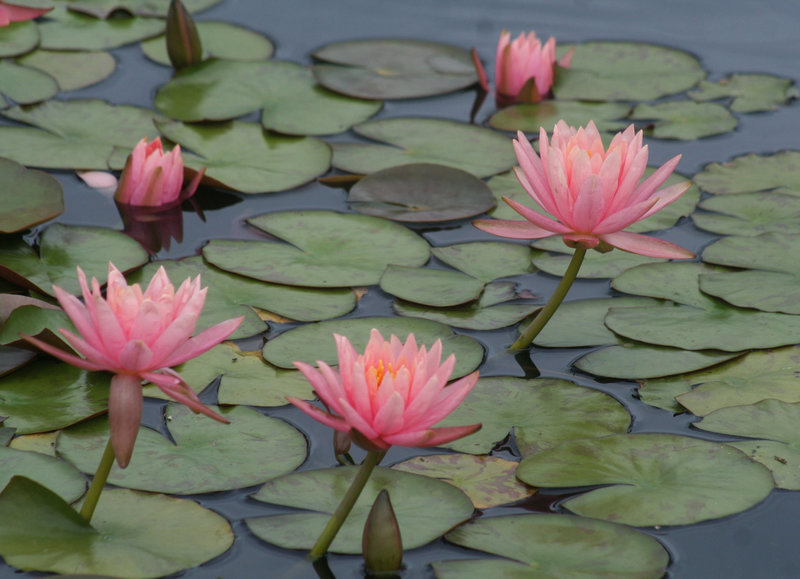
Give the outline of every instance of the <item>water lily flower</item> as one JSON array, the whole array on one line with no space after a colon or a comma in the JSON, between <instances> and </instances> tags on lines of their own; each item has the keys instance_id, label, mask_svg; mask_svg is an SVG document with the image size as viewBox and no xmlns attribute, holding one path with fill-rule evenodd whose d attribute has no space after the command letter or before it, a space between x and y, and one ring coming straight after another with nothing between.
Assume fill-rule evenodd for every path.
<instances>
[{"instance_id":1,"label":"water lily flower","mask_svg":"<svg viewBox=\"0 0 800 579\"><path fill-rule=\"evenodd\" d=\"M163 267L158 270L144 292L138 284L128 285L123 274L110 262L106 298L102 296L99 282L93 277L90 289L83 271L78 267L78 276L85 303L61 288L54 285L55 296L81 335L60 328L62 334L80 357L29 336L22 337L51 355L80 368L92 371L104 370L114 373L109 396L109 416L111 443L118 464L124 469L129 462L140 424L142 407L142 380L153 383L169 396L192 409L222 422L228 421L203 405L193 391L172 367L198 356L227 338L241 323L242 317L227 320L192 336L205 301L207 288L200 288L200 276L185 280L176 292Z\"/></svg>"},{"instance_id":2,"label":"water lily flower","mask_svg":"<svg viewBox=\"0 0 800 579\"><path fill-rule=\"evenodd\" d=\"M556 64L556 40L552 37L543 45L533 31L520 35L511 42L511 33L505 30L501 34L497 45L495 76L496 86L496 98L498 106L505 106L514 102L533 103L539 101L549 93L554 81L554 68ZM570 50L557 64L564 68L569 68L574 50Z\"/></svg>"},{"instance_id":3,"label":"water lily flower","mask_svg":"<svg viewBox=\"0 0 800 579\"><path fill-rule=\"evenodd\" d=\"M7 3L0 0L0 27L7 26L13 22L17 22L35 19L53 9L52 7L48 8L37 8L25 6L21 6Z\"/></svg>"},{"instance_id":4,"label":"water lily flower","mask_svg":"<svg viewBox=\"0 0 800 579\"><path fill-rule=\"evenodd\" d=\"M196 173L190 183L184 189L184 167L179 144L166 154L159 136L149 143L146 137L138 143L128 158L115 194L115 200L120 203L138 206L166 206L179 203L193 195L202 179L205 169Z\"/></svg>"}]
</instances>

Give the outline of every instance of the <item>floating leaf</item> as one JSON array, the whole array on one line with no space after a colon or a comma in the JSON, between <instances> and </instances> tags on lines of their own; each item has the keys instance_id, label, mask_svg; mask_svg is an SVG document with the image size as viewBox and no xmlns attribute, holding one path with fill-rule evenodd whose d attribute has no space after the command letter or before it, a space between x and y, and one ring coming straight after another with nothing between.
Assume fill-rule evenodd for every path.
<instances>
[{"instance_id":1,"label":"floating leaf","mask_svg":"<svg viewBox=\"0 0 800 579\"><path fill-rule=\"evenodd\" d=\"M56 439L60 431L42 433L17 436L8 444L9 448L23 451L34 452L48 456L55 457L56 455L55 449L56 443Z\"/></svg>"},{"instance_id":2,"label":"floating leaf","mask_svg":"<svg viewBox=\"0 0 800 579\"><path fill-rule=\"evenodd\" d=\"M374 115L381 107L381 102L356 100L323 89L317 85L310 70L294 63L277 61L247 62L213 59L183 70L157 92L155 103L157 108L174 119L183 121L228 120L263 108L262 123L263 127L283 133L297 135L318 135L342 132Z\"/></svg>"},{"instance_id":3,"label":"floating leaf","mask_svg":"<svg viewBox=\"0 0 800 579\"><path fill-rule=\"evenodd\" d=\"M697 101L706 101L732 97L730 108L733 112L746 113L775 110L786 103L789 99L797 97L797 91L791 79L765 74L733 74L717 82L713 82L706 80L701 81L696 89L688 92L688 96Z\"/></svg>"},{"instance_id":4,"label":"floating leaf","mask_svg":"<svg viewBox=\"0 0 800 579\"><path fill-rule=\"evenodd\" d=\"M442 165L423 163L416 163L383 169L365 177L353 185L349 193L348 201L357 212L404 222L424 222L457 220L482 214L494 207L495 201L487 185L481 180L467 172Z\"/></svg>"},{"instance_id":5,"label":"floating leaf","mask_svg":"<svg viewBox=\"0 0 800 579\"><path fill-rule=\"evenodd\" d=\"M533 494L536 490L517 481L515 474L518 463L516 462L490 456L478 456L458 454L439 454L412 458L392 466L393 469L438 479L453 485L462 490L470 499L476 509L485 509L522 500Z\"/></svg>"},{"instance_id":6,"label":"floating leaf","mask_svg":"<svg viewBox=\"0 0 800 579\"><path fill-rule=\"evenodd\" d=\"M726 108L714 103L698 103L686 100L681 100L655 104L640 104L635 107L630 117L630 119L655 121L653 128L646 131L654 137L685 140L692 140L732 131L736 128L738 121Z\"/></svg>"},{"instance_id":7,"label":"floating leaf","mask_svg":"<svg viewBox=\"0 0 800 579\"><path fill-rule=\"evenodd\" d=\"M447 93L467 87L477 82L477 75L469 52L461 48L445 44L405 39L368 39L331 43L312 53L315 58L324 62L313 67L315 76L322 85L331 90L354 97L372 99L392 99L415 98Z\"/></svg>"},{"instance_id":8,"label":"floating leaf","mask_svg":"<svg viewBox=\"0 0 800 579\"><path fill-rule=\"evenodd\" d=\"M0 233L11 233L27 229L55 217L64 211L63 190L59 182L49 174L39 171L30 170L11 160L0 158L0 190L15 192L0 196Z\"/></svg>"},{"instance_id":9,"label":"floating leaf","mask_svg":"<svg viewBox=\"0 0 800 579\"><path fill-rule=\"evenodd\" d=\"M26 364L35 356L35 353L26 349L0 345L0 377Z\"/></svg>"},{"instance_id":10,"label":"floating leaf","mask_svg":"<svg viewBox=\"0 0 800 579\"><path fill-rule=\"evenodd\" d=\"M528 514L476 519L449 532L445 539L460 546L510 558L515 561L492 559L476 559L433 562L433 566L437 579L482 579L486 577L547 578L570 577L634 577L642 579L657 579L663 576L669 561L669 554L654 538L624 526L607 522L557 514Z\"/></svg>"},{"instance_id":11,"label":"floating leaf","mask_svg":"<svg viewBox=\"0 0 800 579\"><path fill-rule=\"evenodd\" d=\"M411 163L435 163L467 171L479 177L486 177L509 169L515 162L512 141L502 134L480 127L448 120L429 118L393 118L369 121L352 128L359 135L385 144L332 143L334 153L333 164L338 169L359 174L366 174L388 168Z\"/></svg>"},{"instance_id":12,"label":"floating leaf","mask_svg":"<svg viewBox=\"0 0 800 579\"><path fill-rule=\"evenodd\" d=\"M233 532L225 518L191 501L118 489L106 489L102 494L90 526L73 508L50 490L24 477L15 477L0 495L0 553L8 564L21 569L93 575L107 574L127 578L156 578L197 566L225 552L233 542Z\"/></svg>"},{"instance_id":13,"label":"floating leaf","mask_svg":"<svg viewBox=\"0 0 800 579\"><path fill-rule=\"evenodd\" d=\"M313 365L319 359L331 365L338 363L337 352L333 334L336 333L347 337L356 351L363 351L367 344L371 328L377 328L387 340L392 335L397 335L404 343L409 333L414 333L418 346L425 345L430 349L438 338L442 341L442 359L446 359L450 354L456 355L456 362L451 379L463 376L475 369L481 363L483 356L483 348L479 343L470 337L454 334L447 326L427 320L407 318L391 318L367 317L314 323L292 329L267 342L263 350L264 359L278 367L293 369L293 361L304 361Z\"/></svg>"},{"instance_id":14,"label":"floating leaf","mask_svg":"<svg viewBox=\"0 0 800 579\"><path fill-rule=\"evenodd\" d=\"M54 10L47 13L47 19L37 25L41 36L40 48L54 50L106 50L119 47L161 34L164 30L165 24L163 19L149 18L121 17L104 20L77 13L61 6L57 6Z\"/></svg>"},{"instance_id":15,"label":"floating leaf","mask_svg":"<svg viewBox=\"0 0 800 579\"><path fill-rule=\"evenodd\" d=\"M20 22L12 22L8 26L0 27L0 57L12 57L30 52L39 44L40 38L37 24L32 21L22 21Z\"/></svg>"},{"instance_id":16,"label":"floating leaf","mask_svg":"<svg viewBox=\"0 0 800 579\"><path fill-rule=\"evenodd\" d=\"M531 262L532 253L529 247L524 245L504 242L472 242L432 248L432 252L435 257L453 267L471 276L487 283L499 278L521 275L534 271Z\"/></svg>"},{"instance_id":17,"label":"floating leaf","mask_svg":"<svg viewBox=\"0 0 800 579\"><path fill-rule=\"evenodd\" d=\"M585 42L577 45L569 68L559 70L553 89L557 99L607 101L633 100L644 101L654 100L666 95L678 93L690 88L706 76L697 58L687 52L653 44L626 42Z\"/></svg>"},{"instance_id":18,"label":"floating leaf","mask_svg":"<svg viewBox=\"0 0 800 579\"><path fill-rule=\"evenodd\" d=\"M47 305L51 307L43 307L35 305L24 305L14 309L0 330L0 344L5 345L13 344L27 347L31 347L28 343L23 344L19 334L39 337L39 338L51 343L65 342L58 331L61 327L75 332L75 328L66 314L58 307Z\"/></svg>"},{"instance_id":19,"label":"floating leaf","mask_svg":"<svg viewBox=\"0 0 800 579\"><path fill-rule=\"evenodd\" d=\"M165 411L171 440L152 430L141 427L129 466L125 470L113 465L108 481L116 486L175 494L195 494L228 490L255 485L293 470L306 459L306 441L301 433L281 420L264 416L255 410L240 406L218 409L221 415L230 420L230 424L222 424L179 404L169 404ZM60 455L84 472L91 473L96 469L108 440L108 420L104 417L72 427L62 432L58 439L57 450Z\"/></svg>"},{"instance_id":20,"label":"floating leaf","mask_svg":"<svg viewBox=\"0 0 800 579\"><path fill-rule=\"evenodd\" d=\"M702 202L699 207L704 210L718 212L724 215L699 213L693 214L692 219L699 228L715 233L724 235L753 236L769 232L785 234L800 234L800 196L771 192L746 193L713 197Z\"/></svg>"},{"instance_id":21,"label":"floating leaf","mask_svg":"<svg viewBox=\"0 0 800 579\"><path fill-rule=\"evenodd\" d=\"M615 250L606 253L588 251L578 274L578 278L612 278L633 267L644 264L664 262L664 259L645 256L619 250ZM575 249L568 247L560 237L551 237L534 241L532 245L534 249L552 252L539 254L533 257L532 262L535 267L543 272L558 276L564 276Z\"/></svg>"},{"instance_id":22,"label":"floating leaf","mask_svg":"<svg viewBox=\"0 0 800 579\"><path fill-rule=\"evenodd\" d=\"M365 487L329 549L334 553L360 554L363 529L367 515L380 490L385 489L389 492L402 537L404 549L412 549L430 542L471 516L474 507L466 495L454 486L426 477L385 468L377 467L368 480ZM284 548L308 550L313 546L358 471L358 467L349 467L309 470L270 480L253 496L256 500L314 511L245 519L248 527L259 538Z\"/></svg>"},{"instance_id":23,"label":"floating leaf","mask_svg":"<svg viewBox=\"0 0 800 579\"><path fill-rule=\"evenodd\" d=\"M210 58L217 58L227 60L255 61L266 60L273 54L274 48L269 39L254 31L228 22L208 21L199 21L195 23L202 42L203 54L203 60ZM165 36L161 35L142 42L141 47L146 57L162 65L171 66L167 52Z\"/></svg>"},{"instance_id":24,"label":"floating leaf","mask_svg":"<svg viewBox=\"0 0 800 579\"><path fill-rule=\"evenodd\" d=\"M763 191L779 188L786 188L785 194L793 191L800 195L800 151L783 151L772 155L760 155L752 154L740 156L727 163L713 163L706 165L702 171L694 176L693 180L702 190L715 194L728 194Z\"/></svg>"},{"instance_id":25,"label":"floating leaf","mask_svg":"<svg viewBox=\"0 0 800 579\"><path fill-rule=\"evenodd\" d=\"M170 0L69 0L69 10L85 13L99 19L108 19L116 12L125 12L131 15L166 17ZM189 12L201 11L218 4L221 0L181 0Z\"/></svg>"},{"instance_id":26,"label":"floating leaf","mask_svg":"<svg viewBox=\"0 0 800 579\"><path fill-rule=\"evenodd\" d=\"M206 260L220 268L242 275L275 283L312 287L345 287L377 284L387 264L418 266L429 260L429 246L422 238L401 225L375 217L316 210L277 212L256 217L246 220L253 226L286 242L235 241L213 240L202 249Z\"/></svg>"},{"instance_id":27,"label":"floating leaf","mask_svg":"<svg viewBox=\"0 0 800 579\"><path fill-rule=\"evenodd\" d=\"M538 135L540 127L544 127L550 133L556 123L563 119L569 126L577 127L586 125L592 120L600 131L612 132L624 129L628 123L616 119L625 118L631 110L630 105L610 102L590 102L546 100L535 104L520 104L507 107L501 109L490 117L488 122L490 126L496 129L508 131L522 131L528 133L531 138Z\"/></svg>"},{"instance_id":28,"label":"floating leaf","mask_svg":"<svg viewBox=\"0 0 800 579\"><path fill-rule=\"evenodd\" d=\"M380 281L380 287L386 292L411 302L437 307L455 306L476 300L482 293L484 283L463 273L446 270L389 265L384 272Z\"/></svg>"},{"instance_id":29,"label":"floating leaf","mask_svg":"<svg viewBox=\"0 0 800 579\"><path fill-rule=\"evenodd\" d=\"M74 502L83 495L87 487L86 479L78 470L61 460L34 452L28 452L0 446L0 487L5 487L13 476L23 476L43 484L67 502Z\"/></svg>"},{"instance_id":30,"label":"floating leaf","mask_svg":"<svg viewBox=\"0 0 800 579\"><path fill-rule=\"evenodd\" d=\"M0 92L19 104L30 104L46 100L56 95L59 91L59 87L54 78L48 74L36 69L18 65L8 61L0 61Z\"/></svg>"},{"instance_id":31,"label":"floating leaf","mask_svg":"<svg viewBox=\"0 0 800 579\"><path fill-rule=\"evenodd\" d=\"M482 423L482 429L468 437L443 445L458 451L484 455L506 437L513 427L519 449L523 455L531 454L575 438L586 438L626 432L630 423L630 415L618 402L606 394L562 380L547 378L529 380L508 377L480 378L465 401L438 425L445 426Z\"/></svg>"},{"instance_id":32,"label":"floating leaf","mask_svg":"<svg viewBox=\"0 0 800 579\"><path fill-rule=\"evenodd\" d=\"M245 193L260 193L280 191L297 187L326 172L330 164L331 152L326 144L316 138L283 136L265 131L259 124L235 121L210 125L190 125L177 122L157 122L158 129L168 138L195 153L182 155L187 165L198 170L206 166L205 176L217 184Z\"/></svg>"},{"instance_id":33,"label":"floating leaf","mask_svg":"<svg viewBox=\"0 0 800 579\"><path fill-rule=\"evenodd\" d=\"M607 485L567 500L561 504L576 514L635 526L684 525L721 517L743 511L762 501L773 489L773 480L768 470L728 445L682 436L649 433L616 435L588 440L573 440L528 457L521 462L516 475L523 481L538 487L579 487L591 485Z\"/></svg>"},{"instance_id":34,"label":"floating leaf","mask_svg":"<svg viewBox=\"0 0 800 579\"><path fill-rule=\"evenodd\" d=\"M736 357L738 353L721 352L713 350L692 351L675 348L638 344L625 341L621 344L611 346L590 352L574 362L574 367L580 370L597 376L633 380L655 378L699 370Z\"/></svg>"},{"instance_id":35,"label":"floating leaf","mask_svg":"<svg viewBox=\"0 0 800 579\"><path fill-rule=\"evenodd\" d=\"M17 63L25 66L43 71L55 79L63 92L87 87L102 81L114 72L116 65L116 59L108 52L76 52L52 51L39 49L16 59Z\"/></svg>"}]
</instances>

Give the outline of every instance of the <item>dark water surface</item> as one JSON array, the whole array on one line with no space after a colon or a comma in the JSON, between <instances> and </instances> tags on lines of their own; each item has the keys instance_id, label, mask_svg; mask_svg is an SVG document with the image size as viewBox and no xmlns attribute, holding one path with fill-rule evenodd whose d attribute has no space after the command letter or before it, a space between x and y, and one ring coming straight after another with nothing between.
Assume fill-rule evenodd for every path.
<instances>
[{"instance_id":1,"label":"dark water surface","mask_svg":"<svg viewBox=\"0 0 800 579\"><path fill-rule=\"evenodd\" d=\"M665 1L607 0L403 0L399 2L360 0L271 2L262 0L224 0L220 5L197 16L197 20L226 20L265 33L277 45L274 58L310 64L310 52L331 41L376 37L403 37L446 42L466 48L476 47L493 77L494 50L500 31L506 28L514 34L532 29L545 38L554 34L560 43L594 40L630 40L669 45L697 54L713 81L735 72L762 72L800 79L800 2L796 0L671 0ZM673 557L667 576L677 578L800 577L800 493L774 490L768 499L745 513L691 526L645 531L659 538ZM184 212L184 240L159 254L158 259L193 256L209 238L259 238L244 225L243 219L270 211L305 208L319 208L348 211L344 192L313 183L289 192L251 196L223 193L223 203L209 202L221 192L202 189L198 197L206 208L204 223L192 212ZM274 548L252 536L241 519L281 511L248 498L256 488L196 497L204 505L230 518L237 536L231 551L201 567L176 575L193 579L281 577L303 578L316 576L302 553ZM690 176L707 164L750 152L769 153L785 149L800 149L800 105L796 102L773 113L740 115L737 131L695 142L650 140L650 165L659 165L678 153L684 154L677 171ZM534 349L530 355L543 376L565 377L614 395L633 413L635 432L671 432L710 437L690 428L689 420L643 405L635 399L632 382L598 383L585 374L571 372L568 364L583 351ZM117 103L151 107L156 89L170 78L172 71L144 60L137 45L113 51L119 62L116 74L97 86L67 94L67 98L94 97ZM99 225L122 229L114 202L84 186L71 172L57 173L67 192L67 211L56 221L74 225ZM419 115L468 121L475 91L470 90L439 97L387 103L377 118ZM308 434L311 454L301 470L335 465L328 430L293 408L265 409L265 413L285 419ZM491 332L468 332L488 348L481 374L524 376L527 370L503 350L516 336L513 327ZM433 577L430 561L475 557L479 554L440 541L406 553L406 578ZM491 238L465 223L435 231L422 231L428 241L436 245ZM685 222L663 236L697 252L716 238ZM391 315L391 299L374 287L351 316ZM557 509L558 495L539 495L522 505L493 509L484 516ZM329 555L330 570L340 579L364 576L360 557ZM546 298L559 279L539 273L520 278L520 285ZM579 281L568 298L612 295L607 281ZM426 451L393 448L383 463L389 464ZM160 403L148 402L145 420L151 424L160 422ZM0 562L0 577L41 576L34 573L17 573ZM490 96L477 117L482 122L493 110ZM285 329L275 325L268 337ZM254 348L262 343L259 339L247 342ZM332 140L353 140L346 134Z\"/></svg>"}]
</instances>

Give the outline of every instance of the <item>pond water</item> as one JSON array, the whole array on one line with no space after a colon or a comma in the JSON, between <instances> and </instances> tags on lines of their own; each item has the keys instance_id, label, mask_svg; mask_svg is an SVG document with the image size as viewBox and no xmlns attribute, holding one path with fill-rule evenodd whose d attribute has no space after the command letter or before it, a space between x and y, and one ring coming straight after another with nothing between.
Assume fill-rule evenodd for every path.
<instances>
[{"instance_id":1,"label":"pond water","mask_svg":"<svg viewBox=\"0 0 800 579\"><path fill-rule=\"evenodd\" d=\"M398 37L430 40L478 50L492 75L495 45L502 29L520 32L534 29L541 36L556 36L559 42L618 40L649 42L683 49L697 56L713 81L735 72L760 72L800 80L800 50L797 43L800 26L800 4L793 0L777 0L769 2L672 0L668 2L565 0L536 1L514 0L408 0L401 2L342 0L335 2L300 0L287 4L257 0L224 0L221 4L196 16L197 20L220 20L240 24L267 35L275 44L275 58L309 65L311 52L329 42L361 38ZM765 501L743 513L691 526L642 530L660 540L672 556L667 576L678 578L735 577L800 577L800 557L796 545L800 522L800 493L774 490ZM183 239L158 253L156 259L194 256L209 238L261 239L243 220L267 212L305 208L350 211L344 191L313 182L292 191L250 196L204 188L197 194L205 219L185 207ZM487 349L482 376L561 376L610 394L625 405L633 417L632 431L679 433L715 440L727 439L692 429L689 419L639 403L633 382L599 381L569 366L584 350L548 350L534 347L529 357L508 355L503 349L515 338L515 327L487 332L458 331L477 338ZM236 536L232 550L202 566L177 575L192 579L315 576L303 552L282 550L262 542L247 529L242 518L284 512L248 498L258 487L192 497L231 520ZM796 101L773 112L741 115L735 131L697 141L650 140L650 165L659 165L679 153L683 156L677 171L692 176L710 162L721 162L746 153L766 153L800 148L800 106ZM172 71L144 60L137 45L113 51L119 66L113 76L98 85L69 94L70 98L96 97L115 103L151 107L156 89L169 80ZM71 172L53 172L66 192L66 211L55 221L72 225L98 225L122 229L114 202L82 184ZM387 101L377 117L426 116L468 122L475 92L471 89L446 95L406 101ZM310 440L310 455L300 470L335 466L329 431L292 407L263 410L266 414L284 419L302 430ZM434 577L429 562L476 556L442 540L406 553L404 577ZM491 238L463 221L442 227L414 226L433 246ZM676 227L660 236L697 252L719 237L700 231L685 219ZM560 509L558 491L550 491L513 506L490 509L484 516ZM392 315L391 297L374 287L349 316ZM363 576L362 560L354 556L328 555L332 575L341 578ZM538 296L547 298L559 280L542 272L514 279ZM567 298L613 296L607 280L579 280ZM161 428L161 402L146 401L145 423ZM416 449L393 448L384 460L384 465L426 453ZM40 576L0 565L0 576ZM490 97L476 116L482 123L494 109ZM265 337L269 339L288 328L276 323ZM334 141L358 141L350 133L330 138ZM260 336L244 343L255 348L261 347Z\"/></svg>"}]
</instances>

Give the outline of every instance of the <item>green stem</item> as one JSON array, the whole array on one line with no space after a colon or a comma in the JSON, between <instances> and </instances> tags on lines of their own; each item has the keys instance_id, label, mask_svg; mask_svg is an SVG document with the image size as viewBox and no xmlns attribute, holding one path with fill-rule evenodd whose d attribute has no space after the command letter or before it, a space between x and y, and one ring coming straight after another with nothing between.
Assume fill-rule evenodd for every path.
<instances>
[{"instance_id":1,"label":"green stem","mask_svg":"<svg viewBox=\"0 0 800 579\"><path fill-rule=\"evenodd\" d=\"M110 437L98 467L80 511L80 515L90 523L110 471L113 465L115 456Z\"/></svg>"},{"instance_id":2,"label":"green stem","mask_svg":"<svg viewBox=\"0 0 800 579\"><path fill-rule=\"evenodd\" d=\"M534 339L541 331L553 315L562 302L577 276L587 250L579 245L575 250L564 276L549 300L536 316L527 328L523 331L518 339L511 345L510 350L522 350L530 347Z\"/></svg>"},{"instance_id":3,"label":"green stem","mask_svg":"<svg viewBox=\"0 0 800 579\"><path fill-rule=\"evenodd\" d=\"M313 561L317 560L324 555L356 502L372 472L387 451L368 451L367 455L360 467L348 490L309 554L308 558Z\"/></svg>"}]
</instances>

